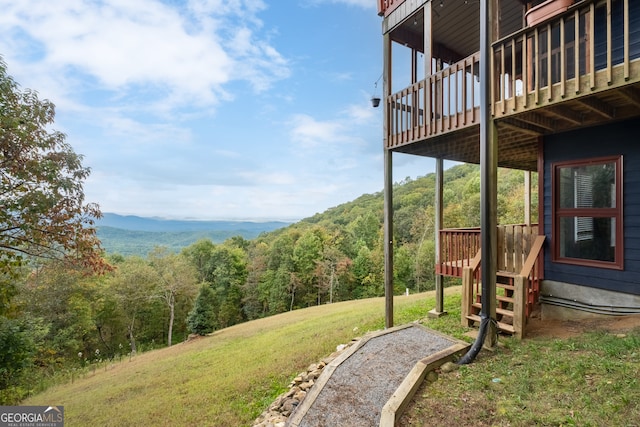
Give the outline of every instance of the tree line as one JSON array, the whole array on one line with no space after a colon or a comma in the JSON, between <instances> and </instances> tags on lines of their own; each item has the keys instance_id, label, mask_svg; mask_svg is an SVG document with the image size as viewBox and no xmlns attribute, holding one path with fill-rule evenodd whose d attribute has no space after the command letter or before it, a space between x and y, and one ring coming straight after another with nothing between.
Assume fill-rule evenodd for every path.
<instances>
[{"instance_id":1,"label":"tree line","mask_svg":"<svg viewBox=\"0 0 640 427\"><path fill-rule=\"evenodd\" d=\"M140 351L169 345L186 340L190 334L206 334L235 324L309 306L384 295L383 218L383 193L368 194L284 228L248 240L236 235L217 245L205 238L177 252L158 246L144 257L103 253L91 219L101 216L97 206L85 203L81 185L89 172L64 140L64 135L47 130L54 120L53 104L39 100L34 92L20 90L0 60L0 166L2 176L0 234L0 404L14 404L35 391L40 380L61 371L81 371L103 361L135 356ZM394 187L394 270L395 292L433 290L435 249L434 208L435 176L431 174L418 178L401 180ZM474 165L457 165L445 171L444 204L445 227L478 226L480 219L479 168ZM501 223L522 223L523 171L499 170L499 206Z\"/></svg>"}]
</instances>

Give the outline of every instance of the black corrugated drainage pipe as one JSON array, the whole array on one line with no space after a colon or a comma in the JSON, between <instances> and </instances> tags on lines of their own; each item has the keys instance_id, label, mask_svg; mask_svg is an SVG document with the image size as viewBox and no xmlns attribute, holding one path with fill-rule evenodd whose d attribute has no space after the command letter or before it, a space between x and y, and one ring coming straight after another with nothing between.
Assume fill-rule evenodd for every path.
<instances>
[{"instance_id":1,"label":"black corrugated drainage pipe","mask_svg":"<svg viewBox=\"0 0 640 427\"><path fill-rule=\"evenodd\" d=\"M482 348L486 337L487 330L490 324L495 321L486 315L483 308L481 315L481 321L479 329L478 334L475 341L469 350L457 363L457 364L461 365L468 364L474 361L476 357ZM483 302L483 307L485 306Z\"/></svg>"}]
</instances>

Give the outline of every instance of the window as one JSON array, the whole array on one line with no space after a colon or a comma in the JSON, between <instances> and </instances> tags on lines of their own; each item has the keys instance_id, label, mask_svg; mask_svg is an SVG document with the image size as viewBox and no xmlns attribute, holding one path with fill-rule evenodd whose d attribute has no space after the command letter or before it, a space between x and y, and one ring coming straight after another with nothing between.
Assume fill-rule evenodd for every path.
<instances>
[{"instance_id":1,"label":"window","mask_svg":"<svg viewBox=\"0 0 640 427\"><path fill-rule=\"evenodd\" d=\"M558 163L553 165L553 260L557 262L617 269L623 269L622 208L622 157L613 157L574 162Z\"/></svg>"}]
</instances>

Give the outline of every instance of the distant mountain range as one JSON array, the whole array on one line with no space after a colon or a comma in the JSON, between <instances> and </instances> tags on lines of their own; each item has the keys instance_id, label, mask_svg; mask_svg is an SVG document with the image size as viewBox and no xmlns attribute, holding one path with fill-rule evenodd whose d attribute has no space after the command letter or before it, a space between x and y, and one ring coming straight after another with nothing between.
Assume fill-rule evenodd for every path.
<instances>
[{"instance_id":1,"label":"distant mountain range","mask_svg":"<svg viewBox=\"0 0 640 427\"><path fill-rule=\"evenodd\" d=\"M264 232L272 231L290 225L290 223L281 221L254 222L250 221L211 221L189 220L174 220L133 216L125 216L112 213L104 213L102 218L96 221L97 235L107 253L118 253L124 255L136 255L145 256L156 246L165 246L172 250L177 251L203 238L211 239L215 243L220 243L233 236L241 236L246 239L252 239Z\"/></svg>"},{"instance_id":2,"label":"distant mountain range","mask_svg":"<svg viewBox=\"0 0 640 427\"><path fill-rule=\"evenodd\" d=\"M278 221L259 222L255 221L220 221L216 220L212 221L200 220L176 220L157 218L141 217L128 215L124 216L113 213L104 213L102 218L95 222L97 227L110 227L136 231L161 232L200 231L224 231L239 230L249 232L257 232L270 231L287 226L291 223Z\"/></svg>"}]
</instances>

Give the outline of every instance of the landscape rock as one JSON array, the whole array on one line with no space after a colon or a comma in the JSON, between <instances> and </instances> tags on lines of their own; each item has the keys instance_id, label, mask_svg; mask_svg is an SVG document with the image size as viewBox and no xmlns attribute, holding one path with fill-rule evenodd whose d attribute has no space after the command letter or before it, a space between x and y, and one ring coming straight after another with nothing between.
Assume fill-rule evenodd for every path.
<instances>
[{"instance_id":1,"label":"landscape rock","mask_svg":"<svg viewBox=\"0 0 640 427\"><path fill-rule=\"evenodd\" d=\"M302 402L321 374L325 367L345 350L359 340L354 338L350 343L338 346L340 350L333 353L319 362L309 365L306 372L303 372L296 376L289 384L289 390L277 397L274 401L253 423L251 427L284 427L288 418L299 404Z\"/></svg>"}]
</instances>

